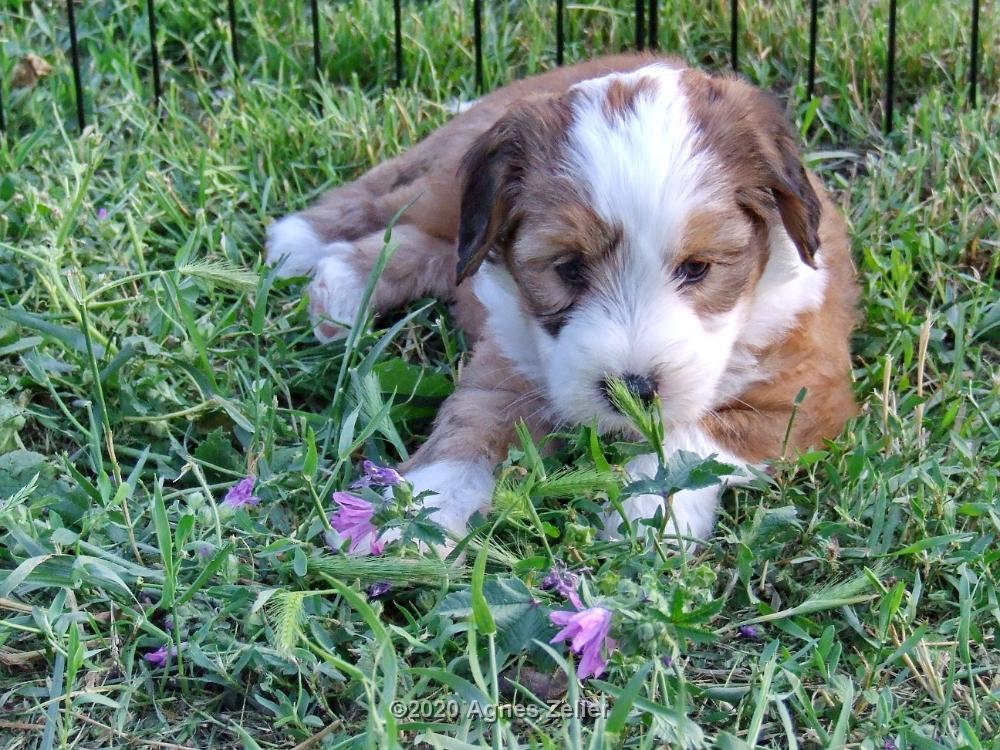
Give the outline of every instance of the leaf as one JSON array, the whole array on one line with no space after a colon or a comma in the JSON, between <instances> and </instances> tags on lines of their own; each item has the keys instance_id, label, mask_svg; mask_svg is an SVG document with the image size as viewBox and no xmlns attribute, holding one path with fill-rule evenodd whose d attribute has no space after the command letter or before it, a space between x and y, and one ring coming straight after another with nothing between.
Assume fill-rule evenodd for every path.
<instances>
[{"instance_id":1,"label":"leaf","mask_svg":"<svg viewBox=\"0 0 1000 750\"><path fill-rule=\"evenodd\" d=\"M175 562L173 554L173 540L160 485L156 483L154 487L153 521L165 575L159 606L163 609L170 609L173 604L176 579L175 574Z\"/></svg>"},{"instance_id":2,"label":"leaf","mask_svg":"<svg viewBox=\"0 0 1000 750\"><path fill-rule=\"evenodd\" d=\"M545 634L550 629L546 617L547 609L538 602L524 583L514 577L486 581L483 587L483 595L498 632L498 643L506 650L513 653L524 649L534 640ZM443 599L437 610L438 614L457 620L469 619L472 615L472 591L468 590L451 593Z\"/></svg>"},{"instance_id":3,"label":"leaf","mask_svg":"<svg viewBox=\"0 0 1000 750\"><path fill-rule=\"evenodd\" d=\"M755 525L748 538L744 542L749 548L754 549L783 533L790 533L802 526L797 517L797 510L795 506L784 506L776 508L763 508L755 520Z\"/></svg>"},{"instance_id":4,"label":"leaf","mask_svg":"<svg viewBox=\"0 0 1000 750\"><path fill-rule=\"evenodd\" d=\"M215 553L215 554L208 563L201 571L195 580L191 585L177 601L177 605L182 605L188 602L211 578L218 570L226 560L232 549L231 543Z\"/></svg>"},{"instance_id":5,"label":"leaf","mask_svg":"<svg viewBox=\"0 0 1000 750\"><path fill-rule=\"evenodd\" d=\"M488 705L492 702L488 695L480 690L472 683L460 676L444 669L415 667L408 670L411 674L436 680L450 688L468 704L477 703L483 706Z\"/></svg>"},{"instance_id":6,"label":"leaf","mask_svg":"<svg viewBox=\"0 0 1000 750\"><path fill-rule=\"evenodd\" d=\"M307 477L314 478L316 474L318 466L318 453L316 444L315 431L309 426L306 435L306 452L303 464L303 474Z\"/></svg>"},{"instance_id":7,"label":"leaf","mask_svg":"<svg viewBox=\"0 0 1000 750\"><path fill-rule=\"evenodd\" d=\"M232 445L230 432L220 427L212 431L193 452L192 456L200 462L216 469L230 469L241 465L242 460Z\"/></svg>"},{"instance_id":8,"label":"leaf","mask_svg":"<svg viewBox=\"0 0 1000 750\"><path fill-rule=\"evenodd\" d=\"M616 744L631 710L647 676L653 665L652 662L647 662L630 679L615 701L614 706L607 720L606 731L612 744Z\"/></svg>"},{"instance_id":9,"label":"leaf","mask_svg":"<svg viewBox=\"0 0 1000 750\"><path fill-rule=\"evenodd\" d=\"M492 635L496 633L497 628L484 594L485 567L488 555L490 535L484 539L475 561L471 585L471 596L472 618L478 631L485 635Z\"/></svg>"},{"instance_id":10,"label":"leaf","mask_svg":"<svg viewBox=\"0 0 1000 750\"><path fill-rule=\"evenodd\" d=\"M665 464L658 467L655 477L642 479L631 483L624 488L624 492L633 495L651 494L665 497L681 491L702 489L719 484L723 478L736 472L736 467L714 460L714 455L704 458L688 451L678 451L667 458Z\"/></svg>"},{"instance_id":11,"label":"leaf","mask_svg":"<svg viewBox=\"0 0 1000 750\"><path fill-rule=\"evenodd\" d=\"M49 555L42 555L27 559L10 572L0 584L0 598L6 598L22 583L27 579L32 572L40 565L53 556Z\"/></svg>"},{"instance_id":12,"label":"leaf","mask_svg":"<svg viewBox=\"0 0 1000 750\"><path fill-rule=\"evenodd\" d=\"M0 316L45 336L54 339L70 349L79 353L86 353L87 349L86 339L81 331L51 322L40 316L17 307L11 308L0 308ZM94 354L97 359L103 358L105 349L99 343L93 342Z\"/></svg>"},{"instance_id":13,"label":"leaf","mask_svg":"<svg viewBox=\"0 0 1000 750\"><path fill-rule=\"evenodd\" d=\"M68 500L72 498L73 492L69 484L57 478L55 468L44 455L32 451L22 450L16 450L0 455L0 498L5 499L19 493L30 484L34 483L35 488L29 496L36 499L53 498Z\"/></svg>"},{"instance_id":14,"label":"leaf","mask_svg":"<svg viewBox=\"0 0 1000 750\"><path fill-rule=\"evenodd\" d=\"M413 364L398 357L393 357L378 363L372 369L385 392L394 393L409 406L433 409L454 390L454 383L450 377L436 369Z\"/></svg>"},{"instance_id":15,"label":"leaf","mask_svg":"<svg viewBox=\"0 0 1000 750\"><path fill-rule=\"evenodd\" d=\"M308 570L308 561L305 554L300 547L296 547L293 553L293 569L296 575L301 578L305 576Z\"/></svg>"}]
</instances>

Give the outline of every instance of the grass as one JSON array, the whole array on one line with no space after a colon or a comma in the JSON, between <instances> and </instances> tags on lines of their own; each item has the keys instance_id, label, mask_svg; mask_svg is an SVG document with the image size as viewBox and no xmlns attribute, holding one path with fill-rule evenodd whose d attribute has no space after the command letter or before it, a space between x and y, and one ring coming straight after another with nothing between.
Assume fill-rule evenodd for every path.
<instances>
[{"instance_id":1,"label":"grass","mask_svg":"<svg viewBox=\"0 0 1000 750\"><path fill-rule=\"evenodd\" d=\"M323 86L313 83L309 20L300 3L240 3L241 74L234 76L222 7L162 0L158 5L165 88L160 119L152 113L146 19L135 2L86 3L78 7L89 129L77 134L62 3L8 0L0 31L0 69L9 131L0 138L0 740L1 748L258 748L396 746L479 747L1000 748L1000 502L1000 359L997 15L984 8L981 107L966 108L967 2L900 3L896 131L881 136L885 2L821 3L817 100L804 101L807 18L800 2L741 3L741 58L746 76L783 94L817 168L849 217L864 294L864 321L854 340L856 389L865 409L838 440L776 467L773 476L728 495L715 538L692 555L593 538L594 510L623 489L614 468L635 446L601 442L581 429L544 461L528 440L500 468L497 508L458 567L423 559L412 546L376 559L332 554L317 505L355 479L362 455L393 464L420 442L467 354L446 307L427 301L394 318L377 320L351 343L320 347L312 339L299 283L273 280L259 264L266 223L413 143L447 118L450 100L473 95L470 3L442 0L404 4L406 83L394 89L390 2L323 3ZM540 585L554 558L586 572L584 598L612 609L618 646L600 679L577 681L566 645L552 645L547 613L569 605ZM554 64L551 2L486 3L486 86ZM662 46L710 68L726 65L729 3L665 0L660 9ZM569 4L568 60L628 46L632 2ZM29 51L48 59L55 72L30 89L11 89L10 70ZM227 489L247 474L258 476L259 507L233 512L219 504ZM588 701L584 717L532 714L524 707L560 699ZM521 718L455 715L456 707L516 705ZM666 480L683 487L702 468L675 462ZM142 655L171 644L180 648L164 669ZM386 597L367 597L377 581L393 585Z\"/></svg>"}]
</instances>

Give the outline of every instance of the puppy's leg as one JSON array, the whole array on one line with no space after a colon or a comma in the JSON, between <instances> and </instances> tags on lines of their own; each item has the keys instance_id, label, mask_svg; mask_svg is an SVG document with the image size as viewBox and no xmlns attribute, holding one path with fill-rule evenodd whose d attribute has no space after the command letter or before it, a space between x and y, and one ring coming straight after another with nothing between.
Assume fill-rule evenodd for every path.
<instances>
[{"instance_id":1,"label":"puppy's leg","mask_svg":"<svg viewBox=\"0 0 1000 750\"><path fill-rule=\"evenodd\" d=\"M313 279L308 288L311 315L317 338L324 342L339 338L353 322L358 312L366 285L384 247L384 229L351 242L340 241L324 246L323 255L315 259ZM425 295L432 295L447 298L454 295L455 255L453 243L428 235L412 224L393 227L391 239L398 247L374 288L370 304L380 313Z\"/></svg>"},{"instance_id":2,"label":"puppy's leg","mask_svg":"<svg viewBox=\"0 0 1000 750\"><path fill-rule=\"evenodd\" d=\"M516 440L515 423L523 419L534 435L541 436L547 429L542 412L544 407L540 392L515 371L490 340L483 340L477 347L456 390L442 406L429 439L401 469L417 493L430 489L438 494L426 497L425 506L435 508L432 518L459 539L466 534L468 519L477 511L484 512L489 509L494 485L493 468L506 456L509 446Z\"/></svg>"},{"instance_id":3,"label":"puppy's leg","mask_svg":"<svg viewBox=\"0 0 1000 750\"><path fill-rule=\"evenodd\" d=\"M714 453L717 460L735 466L740 473L724 478L723 484L675 493L672 497L669 509L670 515L666 528L667 536L675 534L701 540L709 539L713 530L721 496L726 486L745 483L750 477L741 471L746 465L745 461L732 455L698 428L673 430L664 447L667 456L681 449L706 458ZM625 514L633 525L642 520L653 518L659 508L669 512L663 498L658 495L643 495L627 499L624 503ZM631 461L627 468L630 476L637 479L655 476L658 465L657 456L647 453ZM618 540L621 536L618 530L623 520L615 510L605 514L601 538ZM643 537L648 527L640 526L636 530L638 536Z\"/></svg>"}]
</instances>

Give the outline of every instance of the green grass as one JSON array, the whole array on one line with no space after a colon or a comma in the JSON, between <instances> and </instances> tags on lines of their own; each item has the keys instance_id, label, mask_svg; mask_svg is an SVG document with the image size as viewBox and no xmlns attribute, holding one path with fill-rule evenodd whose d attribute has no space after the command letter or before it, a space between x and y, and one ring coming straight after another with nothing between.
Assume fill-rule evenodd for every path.
<instances>
[{"instance_id":1,"label":"green grass","mask_svg":"<svg viewBox=\"0 0 1000 750\"><path fill-rule=\"evenodd\" d=\"M266 223L406 147L447 119L450 100L472 95L471 3L441 0L405 4L406 86L392 90L391 2L323 4L324 85L314 85L306 3L240 3L241 75L233 77L223 4L158 2L164 74L163 118L151 114L146 21L139 2L85 3L78 10L90 129L77 134L63 3L8 0L0 24L0 70L9 129L0 146L0 748L275 748L364 746L468 746L1000 748L1000 502L1000 308L998 286L1000 179L997 14L984 6L981 107L965 107L968 2L900 3L897 129L887 141L881 134L886 2L825 3L820 25L818 100L804 102L807 19L802 2L741 3L741 58L746 76L785 95L811 158L850 219L864 295L864 321L854 340L856 389L865 410L840 437L727 498L716 536L694 555L593 539L594 509L621 486L607 471L633 448L566 434L556 455L542 460L529 443L510 453L493 515L459 567L422 560L413 545L379 559L344 558L327 549L317 505L353 481L362 455L393 464L420 442L467 354L445 306L424 302L395 318L375 321L351 346L314 344L299 284L260 277ZM569 681L567 698L614 706L607 719L447 720L450 700L529 704L551 691L526 671L515 700L500 677L527 666L546 676L573 668L565 645L543 646L555 633L546 615L569 605L540 586L551 556L588 572L585 598L613 609L617 648L600 680ZM553 65L550 1L487 2L486 86ZM729 3L668 0L661 4L662 46L710 68L726 65ZM629 46L633 2L570 4L568 60ZM10 70L27 51L50 60L55 72L32 89L11 89ZM258 476L259 507L233 514L218 506L228 487L250 472ZM443 717L393 718L395 701L428 701ZM170 643L183 645L167 669L152 668L141 655ZM367 586L390 580L391 595L368 602Z\"/></svg>"}]
</instances>

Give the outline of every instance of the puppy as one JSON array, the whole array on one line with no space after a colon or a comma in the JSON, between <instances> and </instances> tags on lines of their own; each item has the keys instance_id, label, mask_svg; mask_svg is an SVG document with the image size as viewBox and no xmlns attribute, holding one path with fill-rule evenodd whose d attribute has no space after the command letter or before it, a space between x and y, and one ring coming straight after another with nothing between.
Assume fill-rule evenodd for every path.
<instances>
[{"instance_id":1,"label":"puppy","mask_svg":"<svg viewBox=\"0 0 1000 750\"><path fill-rule=\"evenodd\" d=\"M851 387L849 337L855 322L857 293L845 224L816 178L802 167L794 135L776 99L732 76L709 76L673 59L617 55L554 71L498 89L404 154L324 196L316 205L273 224L268 233L267 259L287 275L312 275L308 293L316 334L323 342L338 338L354 318L392 216L411 203L391 233L399 247L374 290L373 305L380 312L428 294L454 300L459 322L477 342L457 389L443 406L428 440L402 469L418 491L433 490L434 519L461 538L472 513L489 509L495 464L505 457L520 419L539 437L560 425L596 423L602 431L629 431L629 423L607 398L607 379L620 377L641 401L661 400L667 451L687 450L745 468L836 436L856 410ZM713 528L721 487L679 493L672 498L673 531L704 540ZM651 517L665 501L658 495L627 500L629 520ZM636 459L628 468L636 477L656 473L653 456ZM621 520L609 514L603 534L615 537ZM803 387L808 394L792 420L794 401Z\"/></svg>"}]
</instances>

